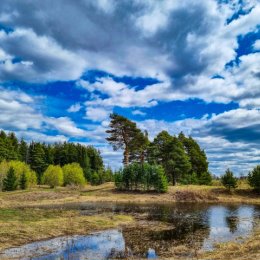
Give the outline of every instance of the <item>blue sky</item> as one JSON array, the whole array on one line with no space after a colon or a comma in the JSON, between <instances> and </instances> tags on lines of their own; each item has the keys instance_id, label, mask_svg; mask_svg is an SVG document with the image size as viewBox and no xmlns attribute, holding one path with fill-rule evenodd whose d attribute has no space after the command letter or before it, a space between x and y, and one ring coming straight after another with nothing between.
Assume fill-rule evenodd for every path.
<instances>
[{"instance_id":1,"label":"blue sky","mask_svg":"<svg viewBox=\"0 0 260 260\"><path fill-rule=\"evenodd\" d=\"M105 140L110 113L114 111L134 120L141 129L148 130L150 139L164 129L173 134L177 134L181 131L194 137L207 152L211 173L221 175L228 166L238 175L245 174L260 161L260 26L259 22L260 4L258 0L243 0L222 1L212 0L156 1L124 0L120 1L106 0L89 1L83 0L76 1L2 0L0 9L0 128L9 131L15 131L18 136L27 139L49 142L66 141L79 142L87 145L91 144L100 149L105 162L114 168L121 167L122 151L114 152Z\"/></svg>"}]
</instances>

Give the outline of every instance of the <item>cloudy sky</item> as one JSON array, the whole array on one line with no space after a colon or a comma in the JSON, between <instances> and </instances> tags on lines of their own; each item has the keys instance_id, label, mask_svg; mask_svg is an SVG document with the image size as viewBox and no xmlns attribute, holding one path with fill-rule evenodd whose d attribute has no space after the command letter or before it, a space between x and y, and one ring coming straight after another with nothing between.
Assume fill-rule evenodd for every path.
<instances>
[{"instance_id":1,"label":"cloudy sky","mask_svg":"<svg viewBox=\"0 0 260 260\"><path fill-rule=\"evenodd\" d=\"M22 0L1 0L0 11L0 129L15 131L19 137L47 142L68 141L90 144L100 149L106 163L115 168L121 165L121 152L113 152L105 140L105 130L109 121L109 114L113 111L121 114L135 121L141 129L148 129L151 140L160 130L168 130L172 135L182 131L198 140L207 153L212 173L221 175L227 166L235 171L237 175L245 173L260 161L260 0L254 0L111 0Z\"/></svg>"}]
</instances>

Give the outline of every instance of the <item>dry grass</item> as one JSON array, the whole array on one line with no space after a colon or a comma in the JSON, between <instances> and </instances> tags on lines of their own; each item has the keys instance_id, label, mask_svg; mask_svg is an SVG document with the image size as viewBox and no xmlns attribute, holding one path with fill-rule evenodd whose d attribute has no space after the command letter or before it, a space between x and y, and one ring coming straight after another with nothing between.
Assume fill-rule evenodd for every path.
<instances>
[{"instance_id":1,"label":"dry grass","mask_svg":"<svg viewBox=\"0 0 260 260\"><path fill-rule=\"evenodd\" d=\"M0 250L11 247L16 246L35 241L61 236L65 235L82 234L86 234L98 230L114 227L131 223L133 221L132 217L124 215L116 215L106 214L87 216L80 215L80 211L74 211L31 209L0 209Z\"/></svg>"},{"instance_id":2,"label":"dry grass","mask_svg":"<svg viewBox=\"0 0 260 260\"><path fill-rule=\"evenodd\" d=\"M201 254L198 259L222 260L227 260L225 259L234 260L251 260L256 259L254 260L260 259L260 228L258 228L252 236L247 240L242 243L231 242L219 244L216 245L216 249L212 252Z\"/></svg>"},{"instance_id":3,"label":"dry grass","mask_svg":"<svg viewBox=\"0 0 260 260\"><path fill-rule=\"evenodd\" d=\"M196 185L180 186L170 186L168 193L160 194L153 192L146 193L131 191L133 192L124 192L116 191L113 183L108 183L98 186L92 186L88 185L83 188L77 190L73 189L65 188L50 189L45 187L39 187L26 191L4 192L0 193L0 208L10 208L24 206L52 205L76 202L89 202L87 201L95 202L99 201L116 202L134 202L141 203L150 202L154 203L173 202L195 202L242 203L260 204L260 198L259 194L255 194L248 186L245 182L242 182L236 190L230 193L223 186L200 186Z\"/></svg>"}]
</instances>

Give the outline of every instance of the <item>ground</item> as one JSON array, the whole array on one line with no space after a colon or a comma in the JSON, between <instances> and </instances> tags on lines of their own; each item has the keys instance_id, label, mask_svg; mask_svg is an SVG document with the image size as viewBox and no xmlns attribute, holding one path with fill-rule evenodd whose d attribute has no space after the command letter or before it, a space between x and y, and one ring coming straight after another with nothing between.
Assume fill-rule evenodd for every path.
<instances>
[{"instance_id":1,"label":"ground","mask_svg":"<svg viewBox=\"0 0 260 260\"><path fill-rule=\"evenodd\" d=\"M120 192L115 190L112 182L98 186L86 186L79 189L71 188L61 188L51 189L43 186L24 191L4 192L0 193L0 250L34 241L65 235L78 234L85 234L97 230L132 224L135 222L135 218L125 215L100 214L89 216L80 215L79 211L70 210L44 209L37 208L37 206L69 203L89 201L133 202L144 203L150 202L154 203L183 202L231 203L245 203L260 204L260 196L252 191L246 183L240 183L238 189L232 192L228 192L224 187L218 185L212 186L196 186L194 185L169 187L169 192L164 194L132 192ZM240 244L230 243L219 245L217 249L209 255L201 254L198 256L203 259L257 259L260 249L260 233L258 230L252 237L241 246ZM239 258L242 254L249 258Z\"/></svg>"}]
</instances>

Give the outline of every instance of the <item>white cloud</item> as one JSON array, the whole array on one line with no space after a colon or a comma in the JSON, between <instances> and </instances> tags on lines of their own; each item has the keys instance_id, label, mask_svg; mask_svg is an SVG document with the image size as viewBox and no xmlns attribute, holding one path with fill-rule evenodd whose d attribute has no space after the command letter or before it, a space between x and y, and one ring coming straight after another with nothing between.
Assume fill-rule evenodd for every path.
<instances>
[{"instance_id":1,"label":"white cloud","mask_svg":"<svg viewBox=\"0 0 260 260\"><path fill-rule=\"evenodd\" d=\"M32 129L40 131L51 129L52 130L56 130L60 133L65 134L71 136L85 136L85 131L77 127L71 119L67 117L60 117L56 118L52 117L48 117L44 115L35 109L35 103L34 99L21 91L7 90L3 88L0 88L1 93L0 98L0 109L1 113L0 122L0 127L4 129L27 130Z\"/></svg>"},{"instance_id":2,"label":"white cloud","mask_svg":"<svg viewBox=\"0 0 260 260\"><path fill-rule=\"evenodd\" d=\"M133 115L137 115L144 116L146 115L146 113L139 110L133 110L132 113Z\"/></svg>"},{"instance_id":3,"label":"white cloud","mask_svg":"<svg viewBox=\"0 0 260 260\"><path fill-rule=\"evenodd\" d=\"M256 40L253 46L254 50L259 51L260 51L260 40Z\"/></svg>"},{"instance_id":4,"label":"white cloud","mask_svg":"<svg viewBox=\"0 0 260 260\"><path fill-rule=\"evenodd\" d=\"M91 120L94 121L102 121L108 118L108 117L111 112L111 111L108 110L104 108L100 107L87 107L86 110L86 118Z\"/></svg>"},{"instance_id":5,"label":"white cloud","mask_svg":"<svg viewBox=\"0 0 260 260\"><path fill-rule=\"evenodd\" d=\"M67 110L68 112L73 113L80 111L80 110L82 107L80 103L78 103L71 105Z\"/></svg>"}]
</instances>

